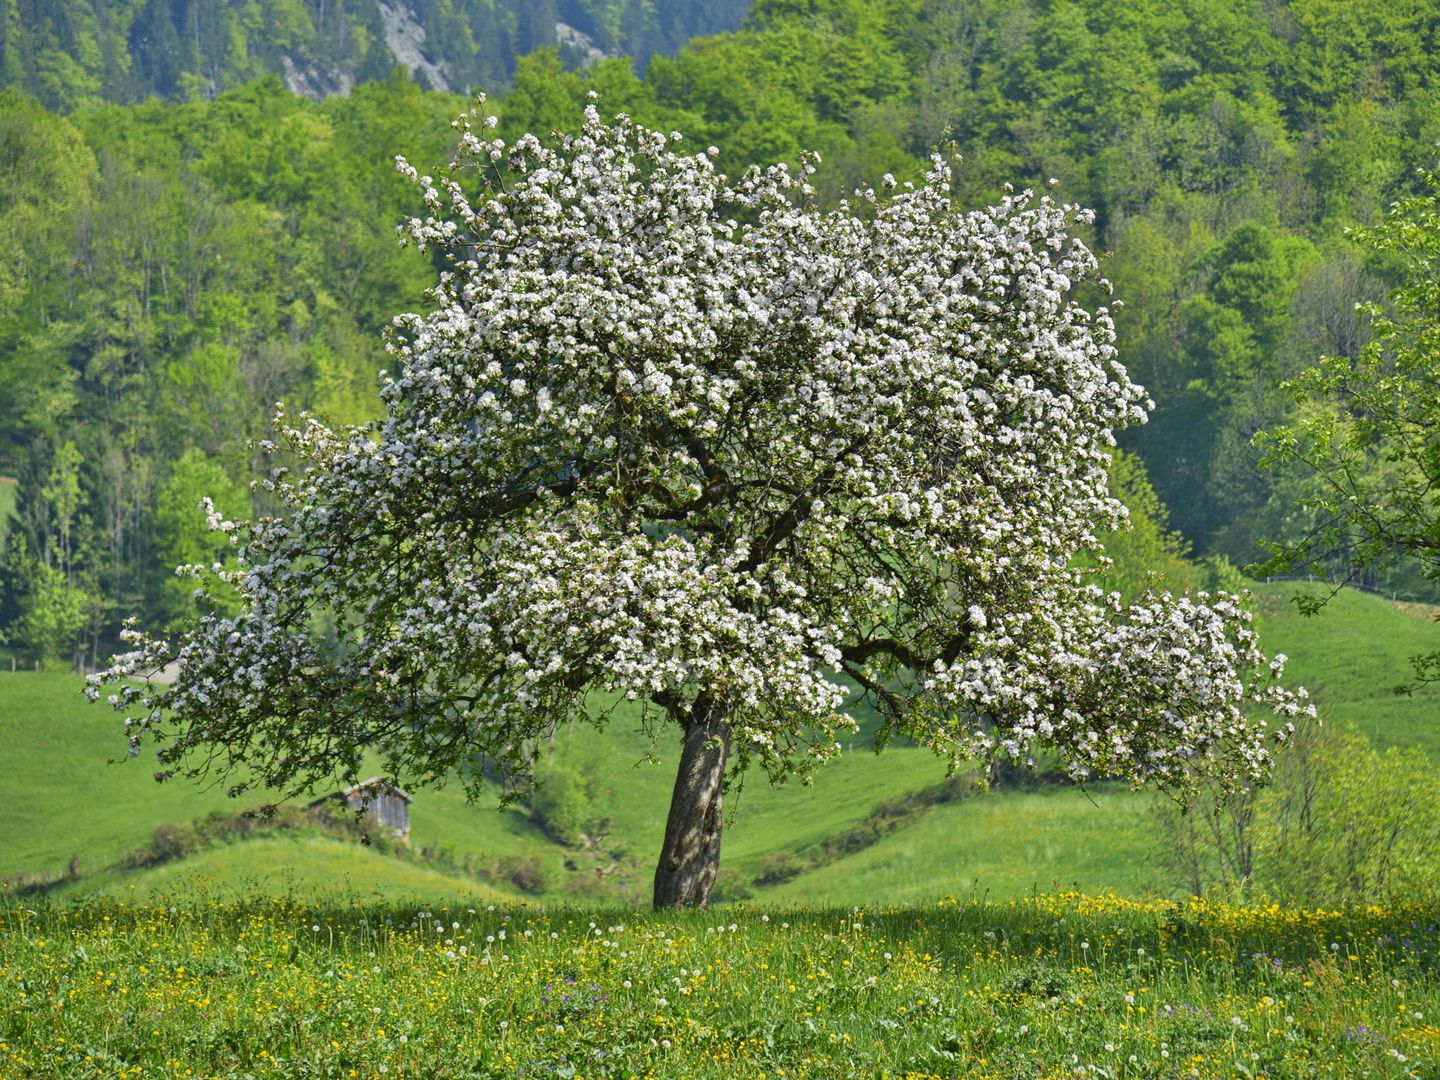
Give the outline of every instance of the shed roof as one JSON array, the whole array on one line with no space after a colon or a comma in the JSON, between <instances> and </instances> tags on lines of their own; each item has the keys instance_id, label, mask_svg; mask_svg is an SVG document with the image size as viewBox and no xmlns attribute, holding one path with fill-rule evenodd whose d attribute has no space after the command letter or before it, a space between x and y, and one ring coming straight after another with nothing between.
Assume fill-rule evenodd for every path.
<instances>
[{"instance_id":1,"label":"shed roof","mask_svg":"<svg viewBox=\"0 0 1440 1080\"><path fill-rule=\"evenodd\" d=\"M377 788L382 796L397 797L408 804L414 801L404 790L378 776L360 782L352 786L326 795L312 802L310 806L316 806L337 798L347 798L367 794L366 789Z\"/></svg>"},{"instance_id":2,"label":"shed roof","mask_svg":"<svg viewBox=\"0 0 1440 1080\"><path fill-rule=\"evenodd\" d=\"M346 796L362 793L364 789L375 787L382 788L384 794L398 797L409 803L413 801L412 797L392 783L378 776L360 782L340 793Z\"/></svg>"}]
</instances>

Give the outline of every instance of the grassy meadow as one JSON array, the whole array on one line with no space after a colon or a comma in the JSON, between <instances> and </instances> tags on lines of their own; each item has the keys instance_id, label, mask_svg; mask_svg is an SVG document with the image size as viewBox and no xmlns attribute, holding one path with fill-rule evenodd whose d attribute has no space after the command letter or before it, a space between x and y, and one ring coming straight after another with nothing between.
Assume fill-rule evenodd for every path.
<instances>
[{"instance_id":1,"label":"grassy meadow","mask_svg":"<svg viewBox=\"0 0 1440 1080\"><path fill-rule=\"evenodd\" d=\"M580 776L589 806L584 836L562 845L527 811L467 805L457 789L415 792L410 848L368 847L304 824L205 841L181 857L138 860L159 827L237 812L216 788L154 783L143 758L107 764L125 748L114 713L83 702L76 676L0 671L0 733L10 757L0 781L11 827L0 834L0 867L9 884L0 912L0 1077L475 1077L541 1078L868 1077L1440 1077L1435 954L1440 942L1440 907L1430 895L1386 906L1332 912L1157 897L1152 797L1115 785L1014 784L940 799L943 764L914 746L866 753L866 731L809 785L750 785L731 798L719 900L708 912L650 913L645 900L673 779L668 768L639 764L649 742L623 709L605 731L560 732L545 764ZM1318 617L1301 619L1288 599L1299 585L1261 586L1255 603L1268 650L1288 653L1290 681L1312 689L1326 721L1349 724L1379 744L1440 752L1434 691L1399 699L1390 692L1437 633L1426 612L1348 591Z\"/></svg>"},{"instance_id":2,"label":"grassy meadow","mask_svg":"<svg viewBox=\"0 0 1440 1080\"><path fill-rule=\"evenodd\" d=\"M1322 594L1324 587L1318 584L1280 583L1255 586L1257 623L1267 652L1284 652L1288 657L1286 683L1305 686L1315 698L1323 721L1348 723L1382 749L1395 746L1420 748L1436 763L1440 760L1440 687L1432 686L1416 692L1413 697L1395 696L1393 689L1413 676L1409 658L1440 648L1440 625L1435 621L1436 609L1414 604L1398 604L1352 589L1342 590L1317 616L1301 617L1291 598L1298 593Z\"/></svg>"},{"instance_id":3,"label":"grassy meadow","mask_svg":"<svg viewBox=\"0 0 1440 1080\"><path fill-rule=\"evenodd\" d=\"M854 1077L1431 1077L1440 1061L1440 1030L1434 1022L1436 928L1433 903L1330 913L1047 895L1030 900L838 908L735 907L705 912L649 914L616 907L370 904L357 897L310 903L263 897L223 903L201 889L160 904L103 900L0 911L0 1072L16 1077L558 1077L611 1078Z\"/></svg>"},{"instance_id":4,"label":"grassy meadow","mask_svg":"<svg viewBox=\"0 0 1440 1080\"><path fill-rule=\"evenodd\" d=\"M724 868L754 900L852 903L864 899L924 900L992 886L992 870L1008 868L993 884L996 895L1016 895L1056 881L1094 891L1134 889L1139 843L1121 851L1094 831L1103 821L1128 821L1132 833L1144 808L1122 785L998 792L886 822L875 843L863 850L867 880L878 868L890 883L881 893L857 894L846 868L854 854L824 862L820 869L768 887L753 884L776 854L788 854L805 863L806 853L861 825L881 806L944 780L944 764L924 750L897 745L878 756L863 750L863 732L844 756L818 773L811 788L796 780L780 791L755 783L729 799L735 821L725 840ZM69 675L0 672L0 734L25 768L0 775L0 794L9 802L14 828L0 835L0 873L51 881L56 892L82 894L100 890L147 893L168 890L185 870L199 870L233 894L264 881L272 888L324 888L336 870L335 859L317 861L297 836L215 844L179 862L130 869L119 866L126 853L144 848L158 826L241 809L216 788L154 783L144 757L127 760L115 713L82 701L79 678ZM673 779L664 767L638 764L649 742L620 713L605 733L583 730L558 736L554 761L578 771L587 782L595 831L589 845L557 845L525 811L466 804L458 787L415 793L409 861L333 839L308 836L306 842L349 854L348 872L357 885L384 895L442 896L448 887L480 888L516 899L531 896L501 873L484 882L464 867L537 865L549 885L542 898L643 899L647 894ZM962 852L975 854L974 864L955 862ZM1016 852L1024 858L1024 873L1014 871ZM72 859L81 872L70 881Z\"/></svg>"},{"instance_id":5,"label":"grassy meadow","mask_svg":"<svg viewBox=\"0 0 1440 1080\"><path fill-rule=\"evenodd\" d=\"M1000 793L942 806L879 844L801 876L766 896L776 902L809 904L924 903L945 896L1018 897L1061 890L1143 896L1150 878L1150 851L1155 841L1148 827L1150 799L1133 797L1123 785L1102 785L1088 794L1065 788Z\"/></svg>"}]
</instances>

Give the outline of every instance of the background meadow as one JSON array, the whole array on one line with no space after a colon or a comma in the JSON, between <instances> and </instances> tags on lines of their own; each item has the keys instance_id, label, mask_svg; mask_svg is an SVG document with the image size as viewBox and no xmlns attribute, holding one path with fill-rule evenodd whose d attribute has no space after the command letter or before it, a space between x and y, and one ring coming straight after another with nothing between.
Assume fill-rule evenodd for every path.
<instances>
[{"instance_id":1,"label":"background meadow","mask_svg":"<svg viewBox=\"0 0 1440 1080\"><path fill-rule=\"evenodd\" d=\"M55 673L0 673L0 732L26 768L0 773L0 791L15 826L0 836L0 869L17 886L45 887L62 894L121 889L164 890L187 868L200 868L218 884L237 889L260 879L303 888L330 884L342 864L355 885L390 894L440 895L461 884L479 894L552 899L592 897L628 902L646 898L673 781L667 767L639 763L650 743L622 707L604 732L561 730L545 756L549 790L530 806L499 812L490 804L467 805L458 787L415 793L409 850L394 846L362 847L348 834L301 821L259 833L212 826L208 842L195 833L155 850L155 829L241 812L218 788L154 783L144 759L125 760L119 723L108 707L84 703L78 677ZM946 786L942 760L899 742L877 757L867 749L874 719L866 720L840 759L818 771L810 788L796 780L780 791L752 782L726 803L733 815L722 857L722 897L770 903L922 903L947 895L1010 898L1058 887L1138 897L1165 892L1153 796L1103 781L1079 788L1045 775L999 774L990 793L979 795L966 775ZM1426 610L1346 589L1319 616L1301 618L1288 597L1320 585L1279 583L1256 586L1255 607L1267 649L1289 655L1288 678L1310 689L1327 724L1350 726L1378 746L1440 752L1434 689L1399 698L1392 693L1432 631Z\"/></svg>"}]
</instances>

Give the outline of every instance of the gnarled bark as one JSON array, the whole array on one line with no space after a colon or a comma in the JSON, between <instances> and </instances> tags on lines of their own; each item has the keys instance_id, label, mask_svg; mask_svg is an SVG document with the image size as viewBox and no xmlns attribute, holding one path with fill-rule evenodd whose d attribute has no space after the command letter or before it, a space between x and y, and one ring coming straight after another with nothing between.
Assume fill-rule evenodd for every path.
<instances>
[{"instance_id":1,"label":"gnarled bark","mask_svg":"<svg viewBox=\"0 0 1440 1080\"><path fill-rule=\"evenodd\" d=\"M728 706L716 699L702 696L691 709L691 721L685 727L683 748L667 821L665 838L655 876L653 900L655 908L707 905L718 871L723 826L722 803L725 767L731 736Z\"/></svg>"}]
</instances>

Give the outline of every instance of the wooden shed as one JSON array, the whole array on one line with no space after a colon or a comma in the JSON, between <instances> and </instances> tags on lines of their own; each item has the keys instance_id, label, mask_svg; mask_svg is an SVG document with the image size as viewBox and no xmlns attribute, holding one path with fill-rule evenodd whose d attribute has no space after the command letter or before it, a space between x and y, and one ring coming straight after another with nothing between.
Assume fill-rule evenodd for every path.
<instances>
[{"instance_id":1,"label":"wooden shed","mask_svg":"<svg viewBox=\"0 0 1440 1080\"><path fill-rule=\"evenodd\" d=\"M373 777L320 800L312 805L342 800L350 811L361 810L374 814L381 826L390 830L401 838L408 839L410 829L409 816L409 805L413 799L406 793L379 777Z\"/></svg>"}]
</instances>

